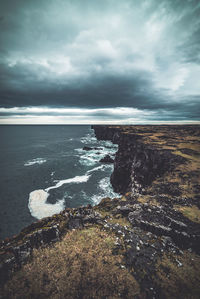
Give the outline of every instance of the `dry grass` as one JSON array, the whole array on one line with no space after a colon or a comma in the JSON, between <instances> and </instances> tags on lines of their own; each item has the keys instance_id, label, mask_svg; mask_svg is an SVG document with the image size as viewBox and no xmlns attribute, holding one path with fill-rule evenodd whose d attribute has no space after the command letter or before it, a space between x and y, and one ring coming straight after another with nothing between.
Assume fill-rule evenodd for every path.
<instances>
[{"instance_id":1,"label":"dry grass","mask_svg":"<svg viewBox=\"0 0 200 299\"><path fill-rule=\"evenodd\" d=\"M200 209L196 206L194 205L190 207L184 206L175 205L174 208L179 211L186 217L190 219L191 221L195 222L200 223Z\"/></svg>"},{"instance_id":2,"label":"dry grass","mask_svg":"<svg viewBox=\"0 0 200 299\"><path fill-rule=\"evenodd\" d=\"M141 204L147 203L151 205L159 206L160 204L154 197L147 195L141 195L143 196L139 196L137 199L138 202L143 203Z\"/></svg>"},{"instance_id":3,"label":"dry grass","mask_svg":"<svg viewBox=\"0 0 200 299\"><path fill-rule=\"evenodd\" d=\"M107 220L109 222L113 224L118 224L122 226L126 226L129 227L131 226L129 221L128 221L127 217L123 217L121 214L117 214L117 215L114 216L116 217L113 217Z\"/></svg>"},{"instance_id":4,"label":"dry grass","mask_svg":"<svg viewBox=\"0 0 200 299\"><path fill-rule=\"evenodd\" d=\"M43 249L35 250L32 261L27 264L17 273L13 277L5 286L4 294L5 298L83 298L134 298L139 292L139 286L131 274L125 269L121 269L119 265L123 262L123 258L120 254L116 255L112 254L115 240L115 236L94 227L88 229L72 231L67 234L61 242L56 243L53 247Z\"/></svg>"},{"instance_id":5,"label":"dry grass","mask_svg":"<svg viewBox=\"0 0 200 299\"><path fill-rule=\"evenodd\" d=\"M200 256L186 252L181 256L170 256L164 255L162 259L157 263L157 272L155 278L155 283L160 286L160 298L164 298L196 299L200 299Z\"/></svg>"},{"instance_id":6,"label":"dry grass","mask_svg":"<svg viewBox=\"0 0 200 299\"><path fill-rule=\"evenodd\" d=\"M193 160L199 162L199 157L195 155L193 155L185 154L178 150L171 152L175 155L178 155L183 157L184 158L191 160Z\"/></svg>"}]
</instances>

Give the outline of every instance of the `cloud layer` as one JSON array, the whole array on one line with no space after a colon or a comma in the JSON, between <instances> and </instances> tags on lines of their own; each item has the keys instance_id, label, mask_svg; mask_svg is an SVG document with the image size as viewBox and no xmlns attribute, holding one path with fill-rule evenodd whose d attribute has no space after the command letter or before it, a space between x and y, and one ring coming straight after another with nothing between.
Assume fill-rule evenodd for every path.
<instances>
[{"instance_id":1,"label":"cloud layer","mask_svg":"<svg viewBox=\"0 0 200 299\"><path fill-rule=\"evenodd\" d=\"M73 123L97 122L126 122L145 121L195 121L199 120L200 102L200 86L199 82L200 72L200 2L195 0L143 0L139 1L125 0L104 0L100 1L82 0L77 1L63 0L24 0L14 1L1 1L0 10L0 117L0 123L38 122L38 116L43 118L42 123L66 123L66 116Z\"/></svg>"}]
</instances>

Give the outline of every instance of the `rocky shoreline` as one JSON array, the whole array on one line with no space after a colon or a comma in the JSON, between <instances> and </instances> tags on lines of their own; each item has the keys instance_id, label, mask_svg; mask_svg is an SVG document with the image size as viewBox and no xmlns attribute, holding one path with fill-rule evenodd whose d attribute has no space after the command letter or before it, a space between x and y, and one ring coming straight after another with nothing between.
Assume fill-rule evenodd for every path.
<instances>
[{"instance_id":1,"label":"rocky shoreline","mask_svg":"<svg viewBox=\"0 0 200 299\"><path fill-rule=\"evenodd\" d=\"M114 161L114 170L111 177L111 182L114 190L123 196L119 199L103 199L99 205L82 207L75 209L66 209L58 215L42 219L26 228L18 235L1 243L0 252L1 261L0 272L0 280L2 285L31 258L33 249L47 246L61 240L71 230L92 227L98 227L102 230L114 233L117 241L113 248L113 255L122 253L124 260L124 267L133 275L140 287L140 293L134 298L169 298L173 296L177 298L188 298L182 295L185 291L192 292L192 286L189 278L184 277L189 268L191 277L195 276L195 293L192 298L197 298L200 293L198 282L200 270L195 271L195 264L200 265L199 255L200 251L200 216L199 209L200 153L199 149L200 143L200 126L92 126L98 140L109 140L119 145ZM176 273L180 273L177 289L169 290L170 286L177 280ZM181 282L181 275L184 279Z\"/></svg>"}]
</instances>

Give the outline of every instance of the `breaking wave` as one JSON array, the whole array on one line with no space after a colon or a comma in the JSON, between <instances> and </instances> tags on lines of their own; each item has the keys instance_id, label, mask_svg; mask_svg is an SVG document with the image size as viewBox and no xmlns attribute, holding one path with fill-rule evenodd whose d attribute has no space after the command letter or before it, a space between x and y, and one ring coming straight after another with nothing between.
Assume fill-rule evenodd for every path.
<instances>
[{"instance_id":1,"label":"breaking wave","mask_svg":"<svg viewBox=\"0 0 200 299\"><path fill-rule=\"evenodd\" d=\"M99 191L98 195L93 195L92 198L91 198L94 205L98 204L102 199L103 198L107 197L114 198L119 198L120 196L119 194L114 192L112 188L112 186L110 182L110 178L108 177L104 177L106 178L101 179L98 186L98 191Z\"/></svg>"},{"instance_id":2,"label":"breaking wave","mask_svg":"<svg viewBox=\"0 0 200 299\"><path fill-rule=\"evenodd\" d=\"M42 164L46 162L48 160L41 158L34 158L36 159L29 160L23 165L26 166L31 166L35 164Z\"/></svg>"},{"instance_id":3,"label":"breaking wave","mask_svg":"<svg viewBox=\"0 0 200 299\"><path fill-rule=\"evenodd\" d=\"M74 150L79 153L80 158L79 159L79 163L84 166L93 166L97 163L98 163L100 159L101 159L107 155L111 155L111 156L115 154L116 150L116 148L109 148L103 147L99 148L97 147L96 149L92 149L88 151L86 151L80 148Z\"/></svg>"}]
</instances>

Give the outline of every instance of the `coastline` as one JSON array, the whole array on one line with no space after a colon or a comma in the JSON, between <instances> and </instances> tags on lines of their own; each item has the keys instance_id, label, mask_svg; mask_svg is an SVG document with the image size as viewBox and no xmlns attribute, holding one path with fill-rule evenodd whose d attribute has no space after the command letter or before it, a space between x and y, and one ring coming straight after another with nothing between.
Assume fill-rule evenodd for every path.
<instances>
[{"instance_id":1,"label":"coastline","mask_svg":"<svg viewBox=\"0 0 200 299\"><path fill-rule=\"evenodd\" d=\"M92 126L98 140L109 140L119 145L114 162L114 170L111 176L111 181L114 191L122 194L121 199L103 199L99 205L82 207L74 209L66 209L59 214L42 219L23 229L20 234L1 243L1 282L5 283L12 275L13 271L17 271L30 259L34 248L44 247L61 240L65 234L74 229L80 229L97 226L106 231L111 231L121 239L118 250L123 250L126 268L130 271L134 268L133 275L145 295L150 297L157 296L161 291L158 282L161 276L162 266L168 257L173 255L175 262L172 264L179 268L179 263L186 264L186 255L195 261L199 260L200 225L199 208L199 195L200 163L199 146L200 126L103 126Z\"/></svg>"}]
</instances>

